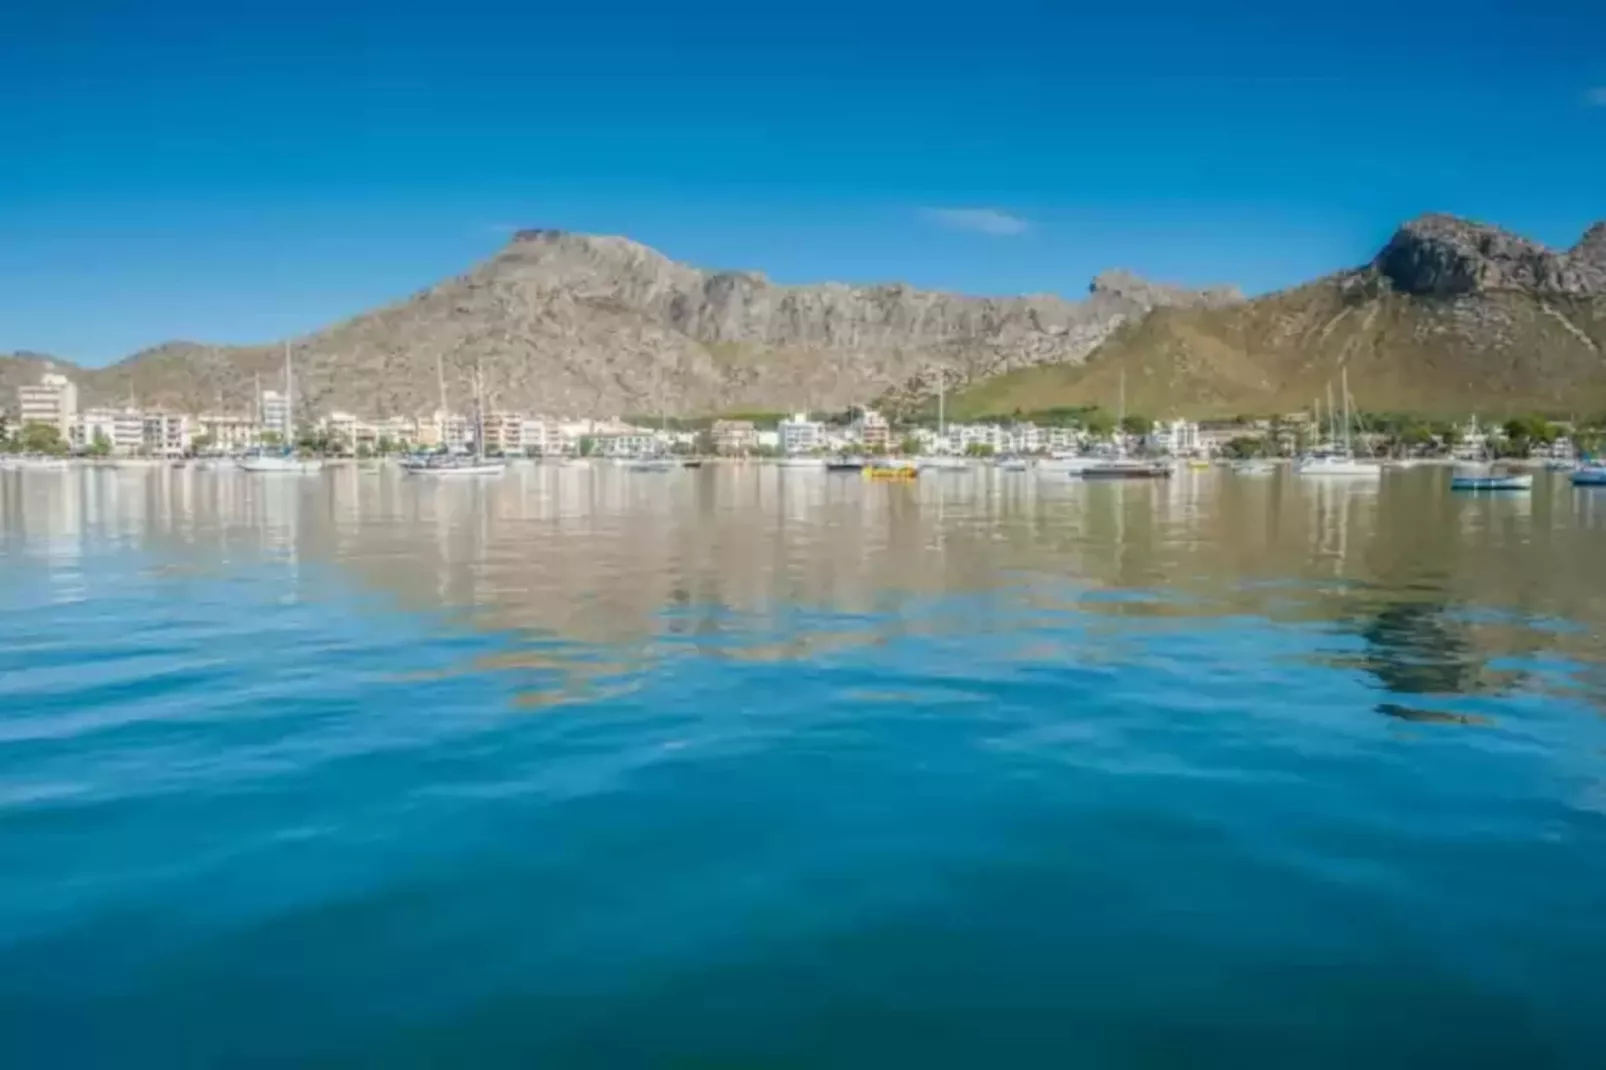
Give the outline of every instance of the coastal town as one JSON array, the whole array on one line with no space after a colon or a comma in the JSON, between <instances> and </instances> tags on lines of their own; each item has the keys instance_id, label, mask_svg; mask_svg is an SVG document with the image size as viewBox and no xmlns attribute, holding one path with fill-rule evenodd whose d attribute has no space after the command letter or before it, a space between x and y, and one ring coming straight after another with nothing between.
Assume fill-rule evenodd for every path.
<instances>
[{"instance_id":1,"label":"coastal town","mask_svg":"<svg viewBox=\"0 0 1606 1070\"><path fill-rule=\"evenodd\" d=\"M599 417L492 411L476 416L439 409L425 416L366 417L337 410L302 419L282 390L260 390L254 412L179 412L135 407L81 406L77 384L66 374L45 371L0 408L0 450L11 453L108 458L226 457L266 448L297 447L327 456L364 458L415 452L483 453L488 456L629 458L650 455L753 457L904 454L968 457L1024 457L1112 450L1162 457L1209 459L1295 455L1322 442L1320 412L1299 412L1276 418L1200 421L1178 418L1157 421L1129 415L1115 421L1096 410L1068 414L1047 423L1025 418L971 422L929 421L894 422L873 408L856 408L828 419L806 413L649 423L617 416ZM1356 430L1356 444L1374 454L1440 455L1460 460L1499 455L1566 459L1591 452L1598 442L1593 430L1533 417L1484 425L1473 419L1461 424L1383 422Z\"/></svg>"}]
</instances>

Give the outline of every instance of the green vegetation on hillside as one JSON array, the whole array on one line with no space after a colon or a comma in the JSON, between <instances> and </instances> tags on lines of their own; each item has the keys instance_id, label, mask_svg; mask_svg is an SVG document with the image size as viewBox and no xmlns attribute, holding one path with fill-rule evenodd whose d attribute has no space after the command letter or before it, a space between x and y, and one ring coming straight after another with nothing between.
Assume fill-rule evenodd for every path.
<instances>
[{"instance_id":1,"label":"green vegetation on hillside","mask_svg":"<svg viewBox=\"0 0 1606 1070\"><path fill-rule=\"evenodd\" d=\"M1162 308L1118 330L1082 364L1034 366L975 384L950 401L954 417L1085 406L1115 407L1124 377L1128 410L1206 419L1246 413L1262 416L1308 410L1346 371L1357 408L1463 420L1475 413L1494 420L1534 411L1559 417L1606 408L1606 298L1499 292L1455 299L1408 296L1392 292L1367 271L1338 276L1234 306L1196 309Z\"/></svg>"}]
</instances>

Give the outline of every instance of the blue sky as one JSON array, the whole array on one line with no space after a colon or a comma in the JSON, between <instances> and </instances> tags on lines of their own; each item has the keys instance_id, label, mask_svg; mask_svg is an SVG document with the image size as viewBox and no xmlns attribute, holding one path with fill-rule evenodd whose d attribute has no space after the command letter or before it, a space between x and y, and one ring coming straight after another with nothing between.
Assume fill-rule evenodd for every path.
<instances>
[{"instance_id":1,"label":"blue sky","mask_svg":"<svg viewBox=\"0 0 1606 1070\"><path fill-rule=\"evenodd\" d=\"M1366 260L1400 220L1429 209L1471 214L1564 246L1606 209L1606 3L1343 4L1133 5L996 2L955 7L828 0L793 6L707 0L686 6L621 0L610 5L216 0L57 0L0 7L0 352L23 347L99 364L170 338L249 343L309 330L464 270L524 225L625 234L703 266L762 270L779 282L895 280L972 293L1081 292L1096 271L1118 265L1167 281L1273 288Z\"/></svg>"}]
</instances>

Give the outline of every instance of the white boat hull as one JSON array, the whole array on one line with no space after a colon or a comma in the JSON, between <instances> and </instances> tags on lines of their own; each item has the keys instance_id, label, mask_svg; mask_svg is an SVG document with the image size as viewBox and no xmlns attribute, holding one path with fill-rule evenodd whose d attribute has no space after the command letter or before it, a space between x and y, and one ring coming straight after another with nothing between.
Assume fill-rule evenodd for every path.
<instances>
[{"instance_id":1,"label":"white boat hull","mask_svg":"<svg viewBox=\"0 0 1606 1070\"><path fill-rule=\"evenodd\" d=\"M238 467L245 472L261 474L314 474L322 471L325 463L320 459L305 459L289 457L254 457L241 459L238 463Z\"/></svg>"},{"instance_id":2,"label":"white boat hull","mask_svg":"<svg viewBox=\"0 0 1606 1070\"><path fill-rule=\"evenodd\" d=\"M1346 458L1317 458L1301 461L1295 470L1302 476L1325 477L1350 477L1375 478L1380 476L1382 469L1380 463Z\"/></svg>"},{"instance_id":3,"label":"white boat hull","mask_svg":"<svg viewBox=\"0 0 1606 1070\"><path fill-rule=\"evenodd\" d=\"M404 466L404 470L408 475L445 478L501 475L505 470L506 466L505 462L478 462L474 463L437 465L412 465Z\"/></svg>"},{"instance_id":4,"label":"white boat hull","mask_svg":"<svg viewBox=\"0 0 1606 1070\"><path fill-rule=\"evenodd\" d=\"M1043 473L1078 473L1088 468L1105 462L1101 458L1089 456L1085 457L1053 457L1037 461L1036 470Z\"/></svg>"}]
</instances>

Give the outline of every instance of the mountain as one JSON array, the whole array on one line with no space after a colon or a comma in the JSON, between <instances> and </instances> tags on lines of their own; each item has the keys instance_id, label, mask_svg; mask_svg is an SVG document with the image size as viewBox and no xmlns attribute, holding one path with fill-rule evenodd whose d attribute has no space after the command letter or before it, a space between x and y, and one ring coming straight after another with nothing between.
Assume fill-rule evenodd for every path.
<instances>
[{"instance_id":1,"label":"mountain","mask_svg":"<svg viewBox=\"0 0 1606 1070\"><path fill-rule=\"evenodd\" d=\"M1554 251L1498 228L1443 215L1426 215L1403 225L1370 264L1229 307L1160 308L1147 317L1124 324L1081 365L1029 368L979 383L955 399L953 412L968 415L1086 404L1114 407L1125 377L1128 410L1152 416L1266 414L1307 408L1345 368L1358 407L1372 411L1406 411L1447 415L1528 411L1592 414L1606 411L1606 223L1594 224L1570 250Z\"/></svg>"},{"instance_id":2,"label":"mountain","mask_svg":"<svg viewBox=\"0 0 1606 1070\"><path fill-rule=\"evenodd\" d=\"M42 374L52 371L58 371L77 379L82 377L84 371L70 362L44 354L22 351L9 354L0 354L0 411L7 411L14 408L17 386L36 383Z\"/></svg>"},{"instance_id":3,"label":"mountain","mask_svg":"<svg viewBox=\"0 0 1606 1070\"><path fill-rule=\"evenodd\" d=\"M1043 364L1078 362L1116 329L1156 307L1216 308L1242 300L1235 289L1192 291L1151 284L1122 271L1102 274L1080 302L1049 296L990 298L921 291L900 284L778 286L755 272L704 272L627 239L524 230L486 263L402 301L294 341L298 394L314 412L341 409L377 416L427 413L438 405L436 360L442 358L454 406L464 406L473 365L482 363L492 406L514 410L591 414L665 411L685 415L741 410L838 409L934 379L936 368L958 383ZM187 409L247 408L257 379L277 387L283 362L281 346L219 347L173 341L79 378L85 399Z\"/></svg>"}]
</instances>

